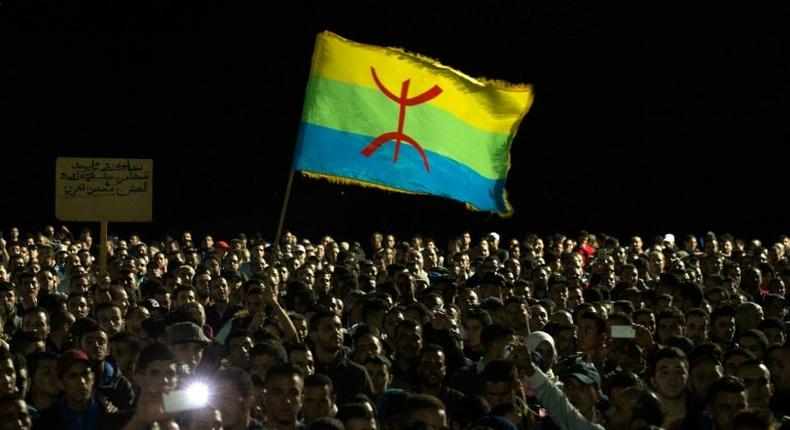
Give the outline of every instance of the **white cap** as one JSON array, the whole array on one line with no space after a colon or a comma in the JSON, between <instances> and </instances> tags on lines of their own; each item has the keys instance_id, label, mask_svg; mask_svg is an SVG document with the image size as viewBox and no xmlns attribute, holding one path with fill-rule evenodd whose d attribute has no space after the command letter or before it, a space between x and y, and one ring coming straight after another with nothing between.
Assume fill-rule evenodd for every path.
<instances>
[{"instance_id":1,"label":"white cap","mask_svg":"<svg viewBox=\"0 0 790 430\"><path fill-rule=\"evenodd\" d=\"M492 236L496 239L495 240L499 241L500 237L500 235L499 234L495 232L490 232L488 236Z\"/></svg>"},{"instance_id":2,"label":"white cap","mask_svg":"<svg viewBox=\"0 0 790 430\"><path fill-rule=\"evenodd\" d=\"M675 238L673 234L669 233L664 236L664 242L674 243L675 242Z\"/></svg>"}]
</instances>

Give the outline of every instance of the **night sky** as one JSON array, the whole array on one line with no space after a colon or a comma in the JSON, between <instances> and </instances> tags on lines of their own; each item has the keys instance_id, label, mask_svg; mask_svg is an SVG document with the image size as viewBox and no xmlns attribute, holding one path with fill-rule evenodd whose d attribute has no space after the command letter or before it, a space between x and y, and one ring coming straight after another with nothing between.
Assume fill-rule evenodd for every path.
<instances>
[{"instance_id":1,"label":"night sky","mask_svg":"<svg viewBox=\"0 0 790 430\"><path fill-rule=\"evenodd\" d=\"M54 169L56 156L154 158L154 224L111 224L111 232L177 233L185 228L226 238L239 232L273 238L296 139L315 35L326 29L358 42L399 47L429 56L470 75L534 84L536 98L513 144L508 190L516 215L505 221L494 215L466 211L461 203L436 197L396 194L296 177L285 227L315 239L328 232L342 239L365 239L373 229L405 235L415 232L442 239L466 229L478 234L494 230L507 234L575 232L582 228L621 236L637 233L649 238L666 232L703 234L708 230L772 239L788 230L788 122L790 111L790 19L786 7L740 3L740 8L712 9L691 2L615 5L610 2L522 2L518 5L455 4L451 9L421 4L370 2L341 7L324 2L274 7L264 2L195 1L95 2L103 5L77 6L76 2L5 1L1 7L4 31L2 98L3 197L0 230L15 224L28 231L54 222Z\"/></svg>"}]
</instances>

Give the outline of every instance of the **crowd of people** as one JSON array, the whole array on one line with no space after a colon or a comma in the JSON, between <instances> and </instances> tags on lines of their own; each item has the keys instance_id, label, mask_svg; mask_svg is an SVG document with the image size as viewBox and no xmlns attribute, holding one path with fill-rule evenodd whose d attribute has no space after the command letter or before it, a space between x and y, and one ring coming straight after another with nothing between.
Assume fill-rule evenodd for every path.
<instances>
[{"instance_id":1,"label":"crowd of people","mask_svg":"<svg viewBox=\"0 0 790 430\"><path fill-rule=\"evenodd\" d=\"M328 236L313 241L287 232L274 244L240 235L219 241L207 235L198 240L189 232L155 241L138 236L113 237L106 243L107 269L99 268L100 247L87 228L73 235L67 227L51 227L29 234L12 227L0 241L0 429L344 429L351 430L614 429L777 430L790 428L790 344L787 337L790 238L784 235L766 243L713 234L620 239L603 234L531 235L504 240L495 232L475 238L467 231L442 243L417 234L402 238L375 232L366 240L343 242Z\"/></svg>"}]
</instances>

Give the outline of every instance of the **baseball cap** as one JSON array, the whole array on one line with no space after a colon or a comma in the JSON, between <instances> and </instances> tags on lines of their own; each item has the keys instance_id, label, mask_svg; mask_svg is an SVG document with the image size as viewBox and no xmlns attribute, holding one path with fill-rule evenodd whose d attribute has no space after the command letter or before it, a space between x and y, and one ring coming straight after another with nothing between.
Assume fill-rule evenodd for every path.
<instances>
[{"instance_id":1,"label":"baseball cap","mask_svg":"<svg viewBox=\"0 0 790 430\"><path fill-rule=\"evenodd\" d=\"M64 352L58 359L56 366L57 373L59 378L62 378L72 365L81 362L91 365L91 361L86 353L80 350L75 349L71 349Z\"/></svg>"},{"instance_id":2,"label":"baseball cap","mask_svg":"<svg viewBox=\"0 0 790 430\"><path fill-rule=\"evenodd\" d=\"M219 241L214 244L215 249L216 248L221 249L226 249L224 250L230 249L230 245L227 242L223 241Z\"/></svg>"},{"instance_id":3,"label":"baseball cap","mask_svg":"<svg viewBox=\"0 0 790 430\"><path fill-rule=\"evenodd\" d=\"M599 373L594 366L590 363L583 361L578 355L565 360L559 364L557 373L560 380L564 380L570 377L574 377L585 385L594 385L600 388L601 386L601 378Z\"/></svg>"}]
</instances>

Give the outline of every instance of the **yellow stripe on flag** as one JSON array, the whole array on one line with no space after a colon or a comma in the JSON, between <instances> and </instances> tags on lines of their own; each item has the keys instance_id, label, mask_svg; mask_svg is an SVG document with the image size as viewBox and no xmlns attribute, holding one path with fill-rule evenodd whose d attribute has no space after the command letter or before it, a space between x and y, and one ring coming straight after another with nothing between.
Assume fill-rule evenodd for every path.
<instances>
[{"instance_id":1,"label":"yellow stripe on flag","mask_svg":"<svg viewBox=\"0 0 790 430\"><path fill-rule=\"evenodd\" d=\"M319 34L312 62L312 73L331 79L380 91L372 76L371 67L375 68L380 82L392 93L399 96L403 82L410 79L409 97L414 97L437 85L444 91L440 95L427 103L452 114L469 125L486 131L509 134L516 131L521 119L531 105L533 98L532 88L528 85L513 85L497 81L491 82L473 78L435 61L394 48L385 48L350 41L330 32L326 31Z\"/></svg>"}]
</instances>

